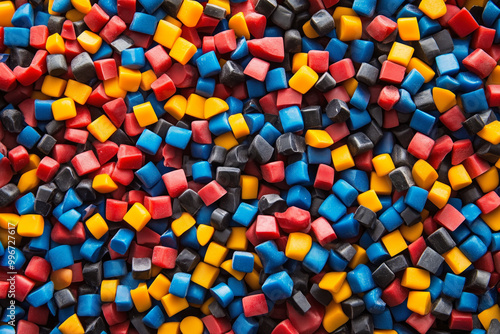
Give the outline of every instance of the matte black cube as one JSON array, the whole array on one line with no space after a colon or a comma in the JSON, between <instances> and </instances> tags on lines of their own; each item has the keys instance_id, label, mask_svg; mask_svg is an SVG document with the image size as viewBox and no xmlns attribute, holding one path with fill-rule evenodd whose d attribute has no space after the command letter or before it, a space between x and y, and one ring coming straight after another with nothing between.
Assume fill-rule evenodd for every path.
<instances>
[{"instance_id":1,"label":"matte black cube","mask_svg":"<svg viewBox=\"0 0 500 334\"><path fill-rule=\"evenodd\" d=\"M272 158L274 151L274 147L269 144L262 136L256 135L252 141L248 149L249 158L253 160L259 164L264 164L268 162Z\"/></svg>"},{"instance_id":2,"label":"matte black cube","mask_svg":"<svg viewBox=\"0 0 500 334\"><path fill-rule=\"evenodd\" d=\"M427 237L427 244L435 250L438 254L443 254L450 250L456 246L455 242L448 232L443 226Z\"/></svg>"},{"instance_id":3,"label":"matte black cube","mask_svg":"<svg viewBox=\"0 0 500 334\"><path fill-rule=\"evenodd\" d=\"M347 121L350 117L350 110L348 106L344 101L337 99L332 99L327 105L325 109L327 116L333 121L337 123L341 123Z\"/></svg>"},{"instance_id":4,"label":"matte black cube","mask_svg":"<svg viewBox=\"0 0 500 334\"><path fill-rule=\"evenodd\" d=\"M195 251L190 248L186 247L179 253L176 259L176 264L182 271L183 272L189 272L193 271L201 259L200 255Z\"/></svg>"},{"instance_id":5,"label":"matte black cube","mask_svg":"<svg viewBox=\"0 0 500 334\"><path fill-rule=\"evenodd\" d=\"M306 146L304 137L293 134L293 133L288 132L278 137L275 144L276 150L279 154L287 156L287 155L291 155L297 153L304 153L306 149Z\"/></svg>"},{"instance_id":6,"label":"matte black cube","mask_svg":"<svg viewBox=\"0 0 500 334\"><path fill-rule=\"evenodd\" d=\"M201 198L198 194L198 193L191 189L187 189L178 197L180 202L180 204L184 210L193 216L199 211L204 204L202 199Z\"/></svg>"},{"instance_id":7,"label":"matte black cube","mask_svg":"<svg viewBox=\"0 0 500 334\"><path fill-rule=\"evenodd\" d=\"M357 296L352 296L346 300L342 302L341 301L341 306L344 313L351 319L357 318L358 317L364 312L365 308L365 304L363 300Z\"/></svg>"},{"instance_id":8,"label":"matte black cube","mask_svg":"<svg viewBox=\"0 0 500 334\"><path fill-rule=\"evenodd\" d=\"M389 173L389 177L396 191L398 191L402 192L409 189L411 186L415 185L412 175L411 171L408 167L404 166L402 166L395 169Z\"/></svg>"},{"instance_id":9,"label":"matte black cube","mask_svg":"<svg viewBox=\"0 0 500 334\"><path fill-rule=\"evenodd\" d=\"M377 216L375 212L374 212L370 209L364 206L360 205L356 210L354 214L354 219L358 221L361 225L367 228L372 228L377 220Z\"/></svg>"},{"instance_id":10,"label":"matte black cube","mask_svg":"<svg viewBox=\"0 0 500 334\"><path fill-rule=\"evenodd\" d=\"M59 76L64 74L67 73L68 69L68 64L67 66L66 58L61 54L52 54L47 56L46 60L48 73L52 76Z\"/></svg>"},{"instance_id":11,"label":"matte black cube","mask_svg":"<svg viewBox=\"0 0 500 334\"><path fill-rule=\"evenodd\" d=\"M416 265L418 267L426 270L433 274L436 274L444 260L444 258L438 253L433 249L429 247L427 247L422 254L419 259Z\"/></svg>"},{"instance_id":12,"label":"matte black cube","mask_svg":"<svg viewBox=\"0 0 500 334\"><path fill-rule=\"evenodd\" d=\"M5 130L12 133L20 133L24 128L24 115L19 110L13 109L4 109L0 115L0 120Z\"/></svg>"},{"instance_id":13,"label":"matte black cube","mask_svg":"<svg viewBox=\"0 0 500 334\"><path fill-rule=\"evenodd\" d=\"M310 22L312 28L321 36L327 35L329 33L335 28L335 23L331 14L326 11L325 9L321 9L312 15Z\"/></svg>"},{"instance_id":14,"label":"matte black cube","mask_svg":"<svg viewBox=\"0 0 500 334\"><path fill-rule=\"evenodd\" d=\"M216 168L216 181L223 187L235 187L239 186L241 171L239 168L233 167L229 167L221 166Z\"/></svg>"},{"instance_id":15,"label":"matte black cube","mask_svg":"<svg viewBox=\"0 0 500 334\"><path fill-rule=\"evenodd\" d=\"M306 298L304 294L300 290L296 292L295 292L289 300L290 304L298 311L302 314L305 314L311 307L310 303L309 302Z\"/></svg>"},{"instance_id":16,"label":"matte black cube","mask_svg":"<svg viewBox=\"0 0 500 334\"><path fill-rule=\"evenodd\" d=\"M219 81L224 85L229 87L233 87L245 81L245 76L243 72L243 68L237 63L229 59L222 67L221 71L219 75Z\"/></svg>"},{"instance_id":17,"label":"matte black cube","mask_svg":"<svg viewBox=\"0 0 500 334\"><path fill-rule=\"evenodd\" d=\"M258 202L258 208L260 213L268 215L271 215L277 212L282 212L286 211L287 207L286 201L276 194L268 194L261 197Z\"/></svg>"},{"instance_id":18,"label":"matte black cube","mask_svg":"<svg viewBox=\"0 0 500 334\"><path fill-rule=\"evenodd\" d=\"M395 275L393 271L388 267L386 263L382 263L377 269L373 271L372 276L372 277L375 282L380 288L384 289L395 279Z\"/></svg>"},{"instance_id":19,"label":"matte black cube","mask_svg":"<svg viewBox=\"0 0 500 334\"><path fill-rule=\"evenodd\" d=\"M211 215L210 222L213 227L217 230L221 231L227 228L229 225L231 221L231 214L228 212L220 208L216 208L212 213Z\"/></svg>"}]
</instances>

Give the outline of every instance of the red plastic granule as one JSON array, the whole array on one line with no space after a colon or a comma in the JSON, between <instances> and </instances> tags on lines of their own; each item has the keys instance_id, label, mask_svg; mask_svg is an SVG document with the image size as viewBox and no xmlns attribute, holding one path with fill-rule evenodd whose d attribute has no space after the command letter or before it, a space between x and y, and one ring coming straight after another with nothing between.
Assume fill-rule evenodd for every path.
<instances>
[{"instance_id":1,"label":"red plastic granule","mask_svg":"<svg viewBox=\"0 0 500 334\"><path fill-rule=\"evenodd\" d=\"M355 71L354 66L351 59L347 58L334 63L329 66L329 69L330 73L337 83L339 83L349 79L355 76Z\"/></svg>"},{"instance_id":2,"label":"red plastic granule","mask_svg":"<svg viewBox=\"0 0 500 334\"><path fill-rule=\"evenodd\" d=\"M41 282L46 282L51 272L51 266L49 262L42 258L38 256L33 256L29 262L25 270L25 275L30 278L36 281Z\"/></svg>"},{"instance_id":3,"label":"red plastic granule","mask_svg":"<svg viewBox=\"0 0 500 334\"><path fill-rule=\"evenodd\" d=\"M161 268L167 269L171 269L175 267L175 264L178 252L177 250L169 247L160 246L156 246L153 248L152 259L152 264Z\"/></svg>"},{"instance_id":4,"label":"red plastic granule","mask_svg":"<svg viewBox=\"0 0 500 334\"><path fill-rule=\"evenodd\" d=\"M460 37L462 38L470 34L480 27L479 25L471 14L466 8L462 8L459 12L456 13L453 17L449 19L448 24L451 29Z\"/></svg>"},{"instance_id":5,"label":"red plastic granule","mask_svg":"<svg viewBox=\"0 0 500 334\"><path fill-rule=\"evenodd\" d=\"M21 334L38 334L40 329L39 328L37 325L31 322L24 320L19 320L18 324L17 325L17 329L16 333Z\"/></svg>"},{"instance_id":6,"label":"red plastic granule","mask_svg":"<svg viewBox=\"0 0 500 334\"><path fill-rule=\"evenodd\" d=\"M283 212L277 212L274 214L280 227L284 232L289 233L303 231L309 231L311 222L311 217L310 212L293 206L287 208L287 210Z\"/></svg>"},{"instance_id":7,"label":"red plastic granule","mask_svg":"<svg viewBox=\"0 0 500 334\"><path fill-rule=\"evenodd\" d=\"M366 28L367 33L373 38L379 42L381 42L385 39L395 31L397 27L397 23L383 15L377 15Z\"/></svg>"},{"instance_id":8,"label":"red plastic granule","mask_svg":"<svg viewBox=\"0 0 500 334\"><path fill-rule=\"evenodd\" d=\"M259 81L264 81L265 79L270 66L270 63L265 61L258 58L252 58L248 64L245 68L243 73L246 75Z\"/></svg>"},{"instance_id":9,"label":"red plastic granule","mask_svg":"<svg viewBox=\"0 0 500 334\"><path fill-rule=\"evenodd\" d=\"M8 154L8 158L15 172L17 172L26 167L29 162L29 155L28 151L24 148L25 147L20 145L16 147L11 149Z\"/></svg>"},{"instance_id":10,"label":"red plastic granule","mask_svg":"<svg viewBox=\"0 0 500 334\"><path fill-rule=\"evenodd\" d=\"M42 305L44 306L36 307L30 306L28 312L28 321L35 324L42 326L47 325L48 320L50 311L48 307L46 305Z\"/></svg>"},{"instance_id":11,"label":"red plastic granule","mask_svg":"<svg viewBox=\"0 0 500 334\"><path fill-rule=\"evenodd\" d=\"M323 217L319 217L311 223L311 228L313 232L321 246L324 246L330 242L334 241L337 237L330 223Z\"/></svg>"},{"instance_id":12,"label":"red plastic granule","mask_svg":"<svg viewBox=\"0 0 500 334\"><path fill-rule=\"evenodd\" d=\"M151 84L151 88L153 91L158 101L163 101L175 94L176 90L176 89L175 85L173 81L167 74L163 74L156 80Z\"/></svg>"},{"instance_id":13,"label":"red plastic granule","mask_svg":"<svg viewBox=\"0 0 500 334\"><path fill-rule=\"evenodd\" d=\"M120 36L120 34L124 32L127 28L126 24L120 17L115 15L110 19L99 33L99 35L106 43L110 44Z\"/></svg>"},{"instance_id":14,"label":"red plastic granule","mask_svg":"<svg viewBox=\"0 0 500 334\"><path fill-rule=\"evenodd\" d=\"M106 303L102 305L102 311L105 319L108 325L111 326L122 323L128 319L127 314L126 312L121 312L117 311L116 304L114 303Z\"/></svg>"},{"instance_id":15,"label":"red plastic granule","mask_svg":"<svg viewBox=\"0 0 500 334\"><path fill-rule=\"evenodd\" d=\"M106 219L110 221L117 222L123 221L122 220L128 209L128 205L127 202L113 199L107 199L106 202Z\"/></svg>"},{"instance_id":16,"label":"red plastic granule","mask_svg":"<svg viewBox=\"0 0 500 334\"><path fill-rule=\"evenodd\" d=\"M30 28L30 46L31 46L37 49L43 49L45 48L47 39L49 35L49 32L47 26L42 25L38 25Z\"/></svg>"},{"instance_id":17,"label":"red plastic granule","mask_svg":"<svg viewBox=\"0 0 500 334\"><path fill-rule=\"evenodd\" d=\"M476 177L481 175L488 171L490 168L488 162L480 158L477 154L472 154L474 155L471 155L463 161L463 164L467 172L472 179L476 178Z\"/></svg>"},{"instance_id":18,"label":"red plastic granule","mask_svg":"<svg viewBox=\"0 0 500 334\"><path fill-rule=\"evenodd\" d=\"M434 215L434 220L441 225L447 228L448 230L453 231L461 225L465 218L456 208L449 204L447 204Z\"/></svg>"},{"instance_id":19,"label":"red plastic granule","mask_svg":"<svg viewBox=\"0 0 500 334\"><path fill-rule=\"evenodd\" d=\"M482 213L486 214L490 213L500 206L500 197L496 192L492 191L484 195L476 201L476 205L480 208Z\"/></svg>"},{"instance_id":20,"label":"red plastic granule","mask_svg":"<svg viewBox=\"0 0 500 334\"><path fill-rule=\"evenodd\" d=\"M280 233L279 229L278 224L275 217L271 216L263 215L258 215L255 221L255 234L259 240L269 240L276 239L280 237Z\"/></svg>"},{"instance_id":21,"label":"red plastic granule","mask_svg":"<svg viewBox=\"0 0 500 334\"><path fill-rule=\"evenodd\" d=\"M99 32L109 20L110 18L106 13L98 4L94 4L91 9L83 19L86 24L91 31L95 32Z\"/></svg>"},{"instance_id":22,"label":"red plastic granule","mask_svg":"<svg viewBox=\"0 0 500 334\"><path fill-rule=\"evenodd\" d=\"M144 199L144 205L148 211L151 215L153 219L160 219L170 217L172 214L171 198L168 196L159 196L153 197L146 196Z\"/></svg>"},{"instance_id":23,"label":"red plastic granule","mask_svg":"<svg viewBox=\"0 0 500 334\"><path fill-rule=\"evenodd\" d=\"M94 171L98 170L101 166L95 155L93 151L89 150L81 153L75 156L71 161L71 163L79 176L94 172Z\"/></svg>"},{"instance_id":24,"label":"red plastic granule","mask_svg":"<svg viewBox=\"0 0 500 334\"><path fill-rule=\"evenodd\" d=\"M37 168L37 170L36 174L38 178L45 182L49 182L56 174L59 169L60 165L57 161L47 156L45 156L40 162Z\"/></svg>"},{"instance_id":25,"label":"red plastic granule","mask_svg":"<svg viewBox=\"0 0 500 334\"><path fill-rule=\"evenodd\" d=\"M470 54L462 61L463 65L470 71L478 76L483 79L487 77L493 70L497 64L497 63L491 56L481 49L477 49Z\"/></svg>"},{"instance_id":26,"label":"red plastic granule","mask_svg":"<svg viewBox=\"0 0 500 334\"><path fill-rule=\"evenodd\" d=\"M208 206L214 203L218 200L222 198L227 192L227 190L220 185L216 180L214 180L209 183L201 188L198 192L198 194L201 198L206 206Z\"/></svg>"},{"instance_id":27,"label":"red plastic granule","mask_svg":"<svg viewBox=\"0 0 500 334\"><path fill-rule=\"evenodd\" d=\"M393 307L399 305L405 301L409 294L409 290L402 286L399 278L395 278L391 284L384 289L382 295L382 299L389 307Z\"/></svg>"},{"instance_id":28,"label":"red plastic granule","mask_svg":"<svg viewBox=\"0 0 500 334\"><path fill-rule=\"evenodd\" d=\"M242 298L242 304L244 313L246 317L249 317L261 315L268 313L268 307L266 297L263 293L260 293L252 295L246 296Z\"/></svg>"},{"instance_id":29,"label":"red plastic granule","mask_svg":"<svg viewBox=\"0 0 500 334\"><path fill-rule=\"evenodd\" d=\"M453 143L452 155L452 165L457 165L463 162L463 161L474 153L474 151L471 140L465 139L464 140L460 140L456 141Z\"/></svg>"},{"instance_id":30,"label":"red plastic granule","mask_svg":"<svg viewBox=\"0 0 500 334\"><path fill-rule=\"evenodd\" d=\"M383 62L382 67L379 74L379 79L386 82L394 84L399 84L404 80L406 68L403 66L387 60Z\"/></svg>"},{"instance_id":31,"label":"red plastic granule","mask_svg":"<svg viewBox=\"0 0 500 334\"><path fill-rule=\"evenodd\" d=\"M377 102L380 107L387 111L392 109L397 102L399 101L400 97L399 90L394 86L385 86L381 91Z\"/></svg>"},{"instance_id":32,"label":"red plastic granule","mask_svg":"<svg viewBox=\"0 0 500 334\"><path fill-rule=\"evenodd\" d=\"M258 39L252 39L247 42L249 51L254 57L257 57L267 61L276 62L282 62L284 58L284 45L282 37L266 37ZM217 45L217 37L220 33L215 36Z\"/></svg>"}]
</instances>

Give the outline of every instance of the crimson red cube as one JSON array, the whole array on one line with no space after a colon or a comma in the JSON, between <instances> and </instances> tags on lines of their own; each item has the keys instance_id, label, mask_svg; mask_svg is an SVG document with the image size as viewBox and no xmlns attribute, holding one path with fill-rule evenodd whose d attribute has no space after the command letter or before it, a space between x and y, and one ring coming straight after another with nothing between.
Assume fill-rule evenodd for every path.
<instances>
[{"instance_id":1,"label":"crimson red cube","mask_svg":"<svg viewBox=\"0 0 500 334\"><path fill-rule=\"evenodd\" d=\"M136 236L137 244L142 245L148 247L153 247L159 244L160 242L160 235L154 231L146 227L144 227L141 231L137 232Z\"/></svg>"},{"instance_id":2,"label":"crimson red cube","mask_svg":"<svg viewBox=\"0 0 500 334\"><path fill-rule=\"evenodd\" d=\"M191 123L192 138L194 142L201 144L211 144L212 142L212 137L209 129L209 125L208 121L204 120L196 120Z\"/></svg>"},{"instance_id":3,"label":"crimson red cube","mask_svg":"<svg viewBox=\"0 0 500 334\"><path fill-rule=\"evenodd\" d=\"M164 182L168 192L170 196L174 198L178 196L188 189L188 185L187 180L185 173L183 169L177 169L179 170L172 171L163 175L162 178Z\"/></svg>"},{"instance_id":4,"label":"crimson red cube","mask_svg":"<svg viewBox=\"0 0 500 334\"><path fill-rule=\"evenodd\" d=\"M30 46L31 46L37 49L45 49L47 39L49 35L49 32L47 26L43 25L38 25L30 28Z\"/></svg>"},{"instance_id":5,"label":"crimson red cube","mask_svg":"<svg viewBox=\"0 0 500 334\"><path fill-rule=\"evenodd\" d=\"M106 163L107 162L117 154L118 150L118 145L115 143L111 141L107 141L103 143L102 143L98 141L94 141L93 145L97 154L97 156L98 160L101 165Z\"/></svg>"},{"instance_id":6,"label":"crimson red cube","mask_svg":"<svg viewBox=\"0 0 500 334\"><path fill-rule=\"evenodd\" d=\"M151 215L153 219L160 219L169 217L172 215L172 211L171 200L170 196L161 196L153 197L145 196L144 199L144 205L148 211Z\"/></svg>"},{"instance_id":7,"label":"crimson red cube","mask_svg":"<svg viewBox=\"0 0 500 334\"><path fill-rule=\"evenodd\" d=\"M106 43L111 44L115 39L119 37L119 35L125 31L127 27L125 22L117 15L114 15L108 22L100 32L99 34L100 36Z\"/></svg>"},{"instance_id":8,"label":"crimson red cube","mask_svg":"<svg viewBox=\"0 0 500 334\"><path fill-rule=\"evenodd\" d=\"M49 315L49 308L45 305L41 305L43 306L37 307L30 306L28 312L28 321L35 324L45 326L47 323Z\"/></svg>"},{"instance_id":9,"label":"crimson red cube","mask_svg":"<svg viewBox=\"0 0 500 334\"><path fill-rule=\"evenodd\" d=\"M406 68L403 66L387 60L383 62L382 67L379 74L379 79L386 82L395 84L399 84L404 80Z\"/></svg>"},{"instance_id":10,"label":"crimson red cube","mask_svg":"<svg viewBox=\"0 0 500 334\"><path fill-rule=\"evenodd\" d=\"M77 129L66 128L64 134L64 139L78 144L85 144L88 138L89 132L85 130Z\"/></svg>"},{"instance_id":11,"label":"crimson red cube","mask_svg":"<svg viewBox=\"0 0 500 334\"><path fill-rule=\"evenodd\" d=\"M327 71L328 71L329 61L329 52L327 51L312 50L308 52L308 66L312 69L317 73L323 73Z\"/></svg>"},{"instance_id":12,"label":"crimson red cube","mask_svg":"<svg viewBox=\"0 0 500 334\"><path fill-rule=\"evenodd\" d=\"M414 156L419 159L424 159L424 160L428 158L432 149L434 145L434 140L419 132L417 132L412 139L408 147L408 152Z\"/></svg>"},{"instance_id":13,"label":"crimson red cube","mask_svg":"<svg viewBox=\"0 0 500 334\"><path fill-rule=\"evenodd\" d=\"M320 217L311 223L311 228L313 232L321 246L325 246L328 243L333 241L337 238L336 234L331 225L324 217Z\"/></svg>"},{"instance_id":14,"label":"crimson red cube","mask_svg":"<svg viewBox=\"0 0 500 334\"><path fill-rule=\"evenodd\" d=\"M25 320L19 320L19 322L17 324L16 333L21 334L35 334L39 333L39 326L33 323Z\"/></svg>"},{"instance_id":15,"label":"crimson red cube","mask_svg":"<svg viewBox=\"0 0 500 334\"><path fill-rule=\"evenodd\" d=\"M250 61L245 68L244 73L246 75L259 81L263 82L265 79L270 66L270 63L255 57L250 60Z\"/></svg>"},{"instance_id":16,"label":"crimson red cube","mask_svg":"<svg viewBox=\"0 0 500 334\"><path fill-rule=\"evenodd\" d=\"M145 52L146 58L153 69L156 75L159 76L167 71L172 65L172 61L166 50L160 45L158 45Z\"/></svg>"},{"instance_id":17,"label":"crimson red cube","mask_svg":"<svg viewBox=\"0 0 500 334\"><path fill-rule=\"evenodd\" d=\"M118 161L117 162L117 167L121 169L140 169L143 165L143 155L141 151L136 147L122 144L119 147L117 154Z\"/></svg>"},{"instance_id":18,"label":"crimson red cube","mask_svg":"<svg viewBox=\"0 0 500 334\"><path fill-rule=\"evenodd\" d=\"M490 213L500 206L500 198L498 194L494 191L492 191L484 195L476 201L476 205L480 208L483 214L487 214Z\"/></svg>"},{"instance_id":19,"label":"crimson red cube","mask_svg":"<svg viewBox=\"0 0 500 334\"><path fill-rule=\"evenodd\" d=\"M85 15L84 20L86 24L89 28L91 31L96 32L100 31L109 20L110 19L108 15L106 13L98 4L94 4L89 12Z\"/></svg>"},{"instance_id":20,"label":"crimson red cube","mask_svg":"<svg viewBox=\"0 0 500 334\"><path fill-rule=\"evenodd\" d=\"M48 156L45 156L40 162L37 168L37 170L36 174L38 178L45 182L49 182L55 175L59 169L60 165L57 161Z\"/></svg>"},{"instance_id":21,"label":"crimson red cube","mask_svg":"<svg viewBox=\"0 0 500 334\"><path fill-rule=\"evenodd\" d=\"M201 198L205 204L207 206L211 205L224 196L227 192L217 181L213 180L198 191L198 194Z\"/></svg>"},{"instance_id":22,"label":"crimson red cube","mask_svg":"<svg viewBox=\"0 0 500 334\"><path fill-rule=\"evenodd\" d=\"M387 111L391 110L398 101L399 101L400 97L399 91L395 86L389 85L391 86L385 86L381 91L378 98L377 104L385 110Z\"/></svg>"},{"instance_id":23,"label":"crimson red cube","mask_svg":"<svg viewBox=\"0 0 500 334\"><path fill-rule=\"evenodd\" d=\"M256 226L256 230L255 232L257 237L262 240L267 240L276 239L280 237L279 227L275 217L266 215L258 215L255 222Z\"/></svg>"},{"instance_id":24,"label":"crimson red cube","mask_svg":"<svg viewBox=\"0 0 500 334\"><path fill-rule=\"evenodd\" d=\"M334 175L335 173L334 168L328 165L324 164L319 164L315 180L313 186L316 188L325 190L329 191L332 187L334 182Z\"/></svg>"},{"instance_id":25,"label":"crimson red cube","mask_svg":"<svg viewBox=\"0 0 500 334\"><path fill-rule=\"evenodd\" d=\"M109 198L106 201L106 219L113 222L118 222L122 221L124 216L128 210L128 204L127 202Z\"/></svg>"},{"instance_id":26,"label":"crimson red cube","mask_svg":"<svg viewBox=\"0 0 500 334\"><path fill-rule=\"evenodd\" d=\"M77 155L71 160L72 165L79 176L81 176L95 171L99 169L101 165L100 164L92 150L88 150Z\"/></svg>"},{"instance_id":27,"label":"crimson red cube","mask_svg":"<svg viewBox=\"0 0 500 334\"><path fill-rule=\"evenodd\" d=\"M393 307L399 305L404 302L407 297L408 297L409 291L408 289L402 286L399 278L395 278L389 286L384 289L381 298L389 307Z\"/></svg>"},{"instance_id":28,"label":"crimson red cube","mask_svg":"<svg viewBox=\"0 0 500 334\"><path fill-rule=\"evenodd\" d=\"M30 278L39 282L46 282L51 272L51 267L50 263L43 258L38 256L33 256L29 262L25 270L25 275Z\"/></svg>"},{"instance_id":29,"label":"crimson red cube","mask_svg":"<svg viewBox=\"0 0 500 334\"><path fill-rule=\"evenodd\" d=\"M249 317L261 315L268 313L268 308L265 296L262 292L258 294L251 295L242 298L242 303L245 316Z\"/></svg>"},{"instance_id":30,"label":"crimson red cube","mask_svg":"<svg viewBox=\"0 0 500 334\"><path fill-rule=\"evenodd\" d=\"M350 58L346 58L341 60L330 65L329 69L330 73L337 83L339 83L354 77L355 73L355 71L354 66Z\"/></svg>"},{"instance_id":31,"label":"crimson red cube","mask_svg":"<svg viewBox=\"0 0 500 334\"><path fill-rule=\"evenodd\" d=\"M462 140L458 140L453 143L451 161L452 165L457 165L461 163L466 159L472 155L474 154L474 149L472 143L469 139L464 139Z\"/></svg>"},{"instance_id":32,"label":"crimson red cube","mask_svg":"<svg viewBox=\"0 0 500 334\"><path fill-rule=\"evenodd\" d=\"M116 63L115 59L109 58L108 59L104 59L98 60L94 62L95 67L97 76L99 80L106 80L114 78L118 75Z\"/></svg>"},{"instance_id":33,"label":"crimson red cube","mask_svg":"<svg viewBox=\"0 0 500 334\"><path fill-rule=\"evenodd\" d=\"M261 173L264 180L270 183L275 183L280 182L284 180L285 176L284 162L282 161L275 161L260 166Z\"/></svg>"},{"instance_id":34,"label":"crimson red cube","mask_svg":"<svg viewBox=\"0 0 500 334\"><path fill-rule=\"evenodd\" d=\"M455 208L451 204L447 204L434 215L434 220L451 231L453 231L461 225L466 218Z\"/></svg>"},{"instance_id":35,"label":"crimson red cube","mask_svg":"<svg viewBox=\"0 0 500 334\"><path fill-rule=\"evenodd\" d=\"M134 178L134 174L132 170L127 169L123 169L117 168L115 165L115 167L110 175L113 180L114 181L122 185L126 186L130 184L133 180Z\"/></svg>"},{"instance_id":36,"label":"crimson red cube","mask_svg":"<svg viewBox=\"0 0 500 334\"><path fill-rule=\"evenodd\" d=\"M165 269L170 269L174 268L178 252L176 249L168 247L160 246L156 246L153 248L152 259L152 264Z\"/></svg>"},{"instance_id":37,"label":"crimson red cube","mask_svg":"<svg viewBox=\"0 0 500 334\"><path fill-rule=\"evenodd\" d=\"M439 119L443 125L447 127L450 131L458 131L463 126L462 124L466 119L462 111L459 106L454 106L439 117ZM486 91L487 92L489 87L492 85L488 85ZM500 98L499 100L499 106L500 104Z\"/></svg>"},{"instance_id":38,"label":"crimson red cube","mask_svg":"<svg viewBox=\"0 0 500 334\"><path fill-rule=\"evenodd\" d=\"M35 286L35 282L29 278L23 275L19 274L18 274L16 275L15 276L15 287L16 285L15 294L15 299L21 302L23 302L28 295L33 289Z\"/></svg>"},{"instance_id":39,"label":"crimson red cube","mask_svg":"<svg viewBox=\"0 0 500 334\"><path fill-rule=\"evenodd\" d=\"M9 151L8 155L8 159L10 160L13 170L17 172L19 171L28 165L29 161L29 154L27 150L21 145L19 145Z\"/></svg>"},{"instance_id":40,"label":"crimson red cube","mask_svg":"<svg viewBox=\"0 0 500 334\"><path fill-rule=\"evenodd\" d=\"M469 175L472 179L476 178L476 177L481 175L488 171L490 167L489 163L481 158L476 154L474 154L466 158L463 162L463 164Z\"/></svg>"},{"instance_id":41,"label":"crimson red cube","mask_svg":"<svg viewBox=\"0 0 500 334\"><path fill-rule=\"evenodd\" d=\"M491 57L488 53L481 49L476 49L470 54L462 61L463 65L470 71L479 76L480 78L485 79L493 70L497 64L496 60Z\"/></svg>"},{"instance_id":42,"label":"crimson red cube","mask_svg":"<svg viewBox=\"0 0 500 334\"><path fill-rule=\"evenodd\" d=\"M461 38L463 38L478 29L479 25L470 12L464 7L450 19L449 18L448 24L451 29Z\"/></svg>"},{"instance_id":43,"label":"crimson red cube","mask_svg":"<svg viewBox=\"0 0 500 334\"><path fill-rule=\"evenodd\" d=\"M118 98L106 103L102 107L104 111L110 120L115 126L119 128L124 123L127 112L127 106L123 98Z\"/></svg>"},{"instance_id":44,"label":"crimson red cube","mask_svg":"<svg viewBox=\"0 0 500 334\"><path fill-rule=\"evenodd\" d=\"M500 85L487 85L485 91L489 107L496 107L500 106Z\"/></svg>"},{"instance_id":45,"label":"crimson red cube","mask_svg":"<svg viewBox=\"0 0 500 334\"><path fill-rule=\"evenodd\" d=\"M214 39L215 45L218 51L222 54L224 54L235 50L236 48L236 36L234 30L230 29L217 33L214 37Z\"/></svg>"},{"instance_id":46,"label":"crimson red cube","mask_svg":"<svg viewBox=\"0 0 500 334\"><path fill-rule=\"evenodd\" d=\"M54 160L61 164L68 162L75 156L76 150L77 149L75 145L63 144L56 144L52 150L51 155Z\"/></svg>"},{"instance_id":47,"label":"crimson red cube","mask_svg":"<svg viewBox=\"0 0 500 334\"><path fill-rule=\"evenodd\" d=\"M174 95L176 91L176 87L173 81L167 74L163 74L156 80L151 84L151 88L153 91L158 101L163 101Z\"/></svg>"},{"instance_id":48,"label":"crimson red cube","mask_svg":"<svg viewBox=\"0 0 500 334\"><path fill-rule=\"evenodd\" d=\"M377 15L366 28L367 33L373 38L379 42L381 42L394 32L397 27L397 23L383 15Z\"/></svg>"}]
</instances>

